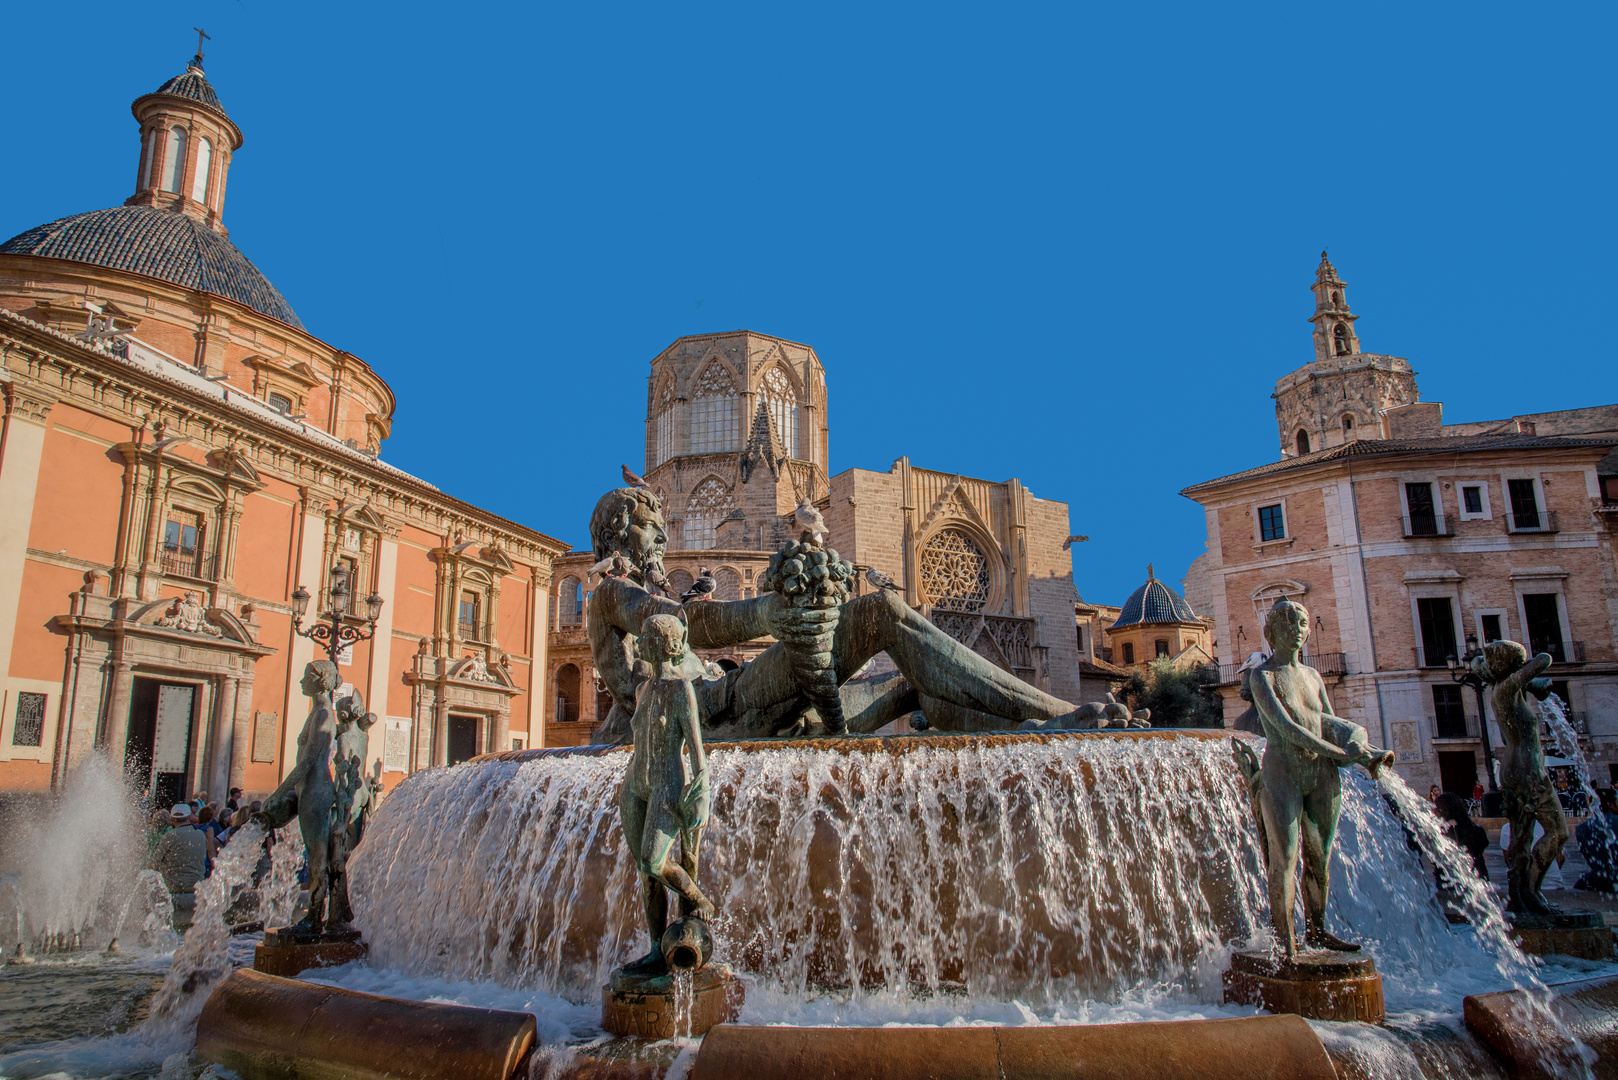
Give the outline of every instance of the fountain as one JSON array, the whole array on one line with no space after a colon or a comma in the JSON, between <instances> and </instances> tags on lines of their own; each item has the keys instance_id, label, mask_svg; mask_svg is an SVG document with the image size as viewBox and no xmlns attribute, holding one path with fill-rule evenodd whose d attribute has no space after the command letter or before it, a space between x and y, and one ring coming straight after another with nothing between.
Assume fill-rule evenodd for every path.
<instances>
[{"instance_id":1,"label":"fountain","mask_svg":"<svg viewBox=\"0 0 1618 1080\"><path fill-rule=\"evenodd\" d=\"M1195 1077L1583 1077L1613 1046L1614 965L1527 957L1514 945L1501 906L1429 809L1350 722L1304 707L1291 645L1250 675L1268 740L1225 732L1106 727L1111 717L1042 695L967 652L886 593L850 600L838 594L837 557L811 529L776 559L753 600L681 603L659 594L661 523L655 497L621 488L603 499L591 528L605 578L591 596L592 643L615 704L596 746L502 752L406 777L362 827L330 847L361 791L334 717L364 711L332 700L326 671L312 664L307 766L267 808L288 821L297 812L313 863L328 854L352 905L352 929L336 886L307 929L362 935L366 959L283 976L229 968L234 945L222 912L257 840L226 850L139 1038L164 1053L181 1043L247 1080L261 1076L796 1077L832 1061L847 1075L1061 1075ZM1288 807L1336 839L1305 854L1304 947L1294 942ZM758 634L765 625L784 642L739 671L713 677L689 649ZM260 905L272 930L291 919L296 843L279 843ZM920 706L934 725L923 734L880 737L869 732ZM878 650L896 659L903 683L849 679ZM1308 615L1293 603L1276 617L1300 643ZM1316 772L1277 772L1285 754ZM1283 993L1282 983L1307 980L1312 993ZM1434 869L1454 886L1440 903Z\"/></svg>"}]
</instances>

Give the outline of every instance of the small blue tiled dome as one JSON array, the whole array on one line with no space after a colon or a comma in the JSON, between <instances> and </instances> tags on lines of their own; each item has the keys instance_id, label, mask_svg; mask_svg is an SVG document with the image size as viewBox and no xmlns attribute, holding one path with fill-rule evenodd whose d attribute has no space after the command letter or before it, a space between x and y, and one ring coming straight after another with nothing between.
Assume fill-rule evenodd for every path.
<instances>
[{"instance_id":1,"label":"small blue tiled dome","mask_svg":"<svg viewBox=\"0 0 1618 1080\"><path fill-rule=\"evenodd\" d=\"M32 255L87 263L155 278L191 289L221 296L302 330L303 325L285 299L250 261L225 236L193 218L173 211L142 206L121 206L66 217L25 231L0 245L0 253Z\"/></svg>"},{"instance_id":2,"label":"small blue tiled dome","mask_svg":"<svg viewBox=\"0 0 1618 1080\"><path fill-rule=\"evenodd\" d=\"M1107 629L1112 630L1139 624L1196 622L1200 621L1188 602L1177 592L1156 578L1149 566L1147 582L1130 595L1121 609L1119 619Z\"/></svg>"}]
</instances>

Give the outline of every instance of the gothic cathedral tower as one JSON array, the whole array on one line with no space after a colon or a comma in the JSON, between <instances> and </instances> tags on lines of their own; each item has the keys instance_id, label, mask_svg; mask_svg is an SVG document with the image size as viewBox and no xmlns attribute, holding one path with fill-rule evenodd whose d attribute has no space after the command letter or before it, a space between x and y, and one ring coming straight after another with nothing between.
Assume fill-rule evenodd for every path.
<instances>
[{"instance_id":1,"label":"gothic cathedral tower","mask_svg":"<svg viewBox=\"0 0 1618 1080\"><path fill-rule=\"evenodd\" d=\"M1299 456L1339 446L1359 438L1382 438L1382 416L1387 409L1419 401L1414 370L1405 358L1363 352L1346 297L1346 286L1323 250L1313 289L1316 302L1313 324L1314 361L1278 380L1273 394L1282 457Z\"/></svg>"},{"instance_id":2,"label":"gothic cathedral tower","mask_svg":"<svg viewBox=\"0 0 1618 1080\"><path fill-rule=\"evenodd\" d=\"M826 498L828 444L825 372L812 347L748 331L681 337L651 361L645 439L645 479L663 503L671 550L772 550L798 533L790 521L797 505Z\"/></svg>"}]
</instances>

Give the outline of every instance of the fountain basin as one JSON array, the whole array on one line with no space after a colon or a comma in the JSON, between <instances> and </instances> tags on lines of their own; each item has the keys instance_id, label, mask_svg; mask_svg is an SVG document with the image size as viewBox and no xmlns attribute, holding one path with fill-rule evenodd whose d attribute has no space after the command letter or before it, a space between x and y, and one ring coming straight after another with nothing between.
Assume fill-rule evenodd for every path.
<instances>
[{"instance_id":1,"label":"fountain basin","mask_svg":"<svg viewBox=\"0 0 1618 1080\"><path fill-rule=\"evenodd\" d=\"M298 1077L302 1080L386 1080L453 1077L459 1080L508 1080L535 1045L536 1021L531 1014L411 1001L322 986L244 969L233 972L212 992L198 1019L196 1053L204 1060L223 1065L246 1079Z\"/></svg>"}]
</instances>

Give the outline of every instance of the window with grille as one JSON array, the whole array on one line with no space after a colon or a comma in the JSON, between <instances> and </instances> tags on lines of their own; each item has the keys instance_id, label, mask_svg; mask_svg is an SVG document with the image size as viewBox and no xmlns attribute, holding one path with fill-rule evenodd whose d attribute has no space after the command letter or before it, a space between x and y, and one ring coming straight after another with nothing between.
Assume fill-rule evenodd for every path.
<instances>
[{"instance_id":1,"label":"window with grille","mask_svg":"<svg viewBox=\"0 0 1618 1080\"><path fill-rule=\"evenodd\" d=\"M461 636L475 640L481 640L481 597L476 591L466 590L461 593L458 609L459 628Z\"/></svg>"},{"instance_id":2,"label":"window with grille","mask_svg":"<svg viewBox=\"0 0 1618 1080\"><path fill-rule=\"evenodd\" d=\"M1439 534L1438 522L1431 483L1406 483L1405 489L1409 518L1409 533L1413 536L1435 536Z\"/></svg>"},{"instance_id":3,"label":"window with grille","mask_svg":"<svg viewBox=\"0 0 1618 1080\"><path fill-rule=\"evenodd\" d=\"M798 433L797 428L798 412L795 392L791 381L779 367L772 367L763 380L763 397L772 425L785 447L789 457L798 457Z\"/></svg>"},{"instance_id":4,"label":"window with grille","mask_svg":"<svg viewBox=\"0 0 1618 1080\"><path fill-rule=\"evenodd\" d=\"M708 549L714 547L717 525L734 509L731 493L719 479L710 477L696 487L690 497L685 518L684 548L690 550Z\"/></svg>"},{"instance_id":5,"label":"window with grille","mask_svg":"<svg viewBox=\"0 0 1618 1080\"><path fill-rule=\"evenodd\" d=\"M161 562L166 572L186 576L197 577L199 573L203 533L203 517L198 513L173 507L169 512L165 527Z\"/></svg>"},{"instance_id":6,"label":"window with grille","mask_svg":"<svg viewBox=\"0 0 1618 1080\"><path fill-rule=\"evenodd\" d=\"M1259 508L1259 514L1261 541L1267 541L1283 539L1286 535L1283 507L1280 503Z\"/></svg>"},{"instance_id":7,"label":"window with grille","mask_svg":"<svg viewBox=\"0 0 1618 1080\"><path fill-rule=\"evenodd\" d=\"M722 452L739 448L737 413L737 393L731 377L718 362L709 362L692 392L690 453Z\"/></svg>"},{"instance_id":8,"label":"window with grille","mask_svg":"<svg viewBox=\"0 0 1618 1080\"><path fill-rule=\"evenodd\" d=\"M268 396L268 403L271 408L287 416L291 415L293 404L290 398L284 395L272 392Z\"/></svg>"},{"instance_id":9,"label":"window with grille","mask_svg":"<svg viewBox=\"0 0 1618 1080\"><path fill-rule=\"evenodd\" d=\"M18 695L14 729L13 746L38 747L42 746L44 723L47 695L42 693L20 692Z\"/></svg>"}]
</instances>

